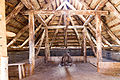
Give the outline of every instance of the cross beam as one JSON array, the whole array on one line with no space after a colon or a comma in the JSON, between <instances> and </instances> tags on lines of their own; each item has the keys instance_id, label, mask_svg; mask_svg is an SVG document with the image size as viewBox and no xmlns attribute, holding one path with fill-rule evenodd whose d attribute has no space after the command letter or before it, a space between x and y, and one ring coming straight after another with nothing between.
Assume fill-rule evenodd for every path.
<instances>
[{"instance_id":1,"label":"cross beam","mask_svg":"<svg viewBox=\"0 0 120 80\"><path fill-rule=\"evenodd\" d=\"M31 10L23 12L24 15L27 15L32 12L35 14L48 15L52 14L59 15L66 13L68 15L72 15L70 16L75 15L93 15L97 14L102 15L107 15L108 13L108 11L94 10Z\"/></svg>"},{"instance_id":2,"label":"cross beam","mask_svg":"<svg viewBox=\"0 0 120 80\"><path fill-rule=\"evenodd\" d=\"M67 27L65 26L61 26L63 25L59 26L48 26L48 29L61 29ZM77 28L81 28L81 29L85 27L82 26L68 26L69 29ZM43 26L42 29L45 29Z\"/></svg>"}]
</instances>

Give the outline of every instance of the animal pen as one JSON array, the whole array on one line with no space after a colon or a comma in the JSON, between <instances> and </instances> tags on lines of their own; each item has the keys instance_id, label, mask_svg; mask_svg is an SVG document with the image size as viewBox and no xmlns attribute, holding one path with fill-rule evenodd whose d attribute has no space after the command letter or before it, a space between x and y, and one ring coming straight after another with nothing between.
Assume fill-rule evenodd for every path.
<instances>
[{"instance_id":1,"label":"animal pen","mask_svg":"<svg viewBox=\"0 0 120 80\"><path fill-rule=\"evenodd\" d=\"M63 0L0 0L0 58L0 80L120 80L120 22L120 0Z\"/></svg>"}]
</instances>

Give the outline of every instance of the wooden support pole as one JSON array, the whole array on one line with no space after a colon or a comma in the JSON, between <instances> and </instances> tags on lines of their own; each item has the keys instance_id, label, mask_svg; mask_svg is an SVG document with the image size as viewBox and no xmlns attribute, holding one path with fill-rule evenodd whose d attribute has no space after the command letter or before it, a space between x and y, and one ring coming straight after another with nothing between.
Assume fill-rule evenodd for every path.
<instances>
[{"instance_id":1,"label":"wooden support pole","mask_svg":"<svg viewBox=\"0 0 120 80\"><path fill-rule=\"evenodd\" d=\"M6 27L5 14L5 0L0 0L0 18L1 16L0 23L0 80L8 80L8 61L7 52L7 48L6 35Z\"/></svg>"},{"instance_id":2,"label":"wooden support pole","mask_svg":"<svg viewBox=\"0 0 120 80\"><path fill-rule=\"evenodd\" d=\"M34 15L35 14L31 13L29 15L29 56L30 70L30 75L32 75L34 71L35 63L35 55L34 42Z\"/></svg>"},{"instance_id":3,"label":"wooden support pole","mask_svg":"<svg viewBox=\"0 0 120 80\"><path fill-rule=\"evenodd\" d=\"M0 72L1 70L0 75L0 80L9 80L8 77L8 57L6 56L2 56L0 60L1 60L0 66L1 64L0 69L1 69Z\"/></svg>"},{"instance_id":4,"label":"wooden support pole","mask_svg":"<svg viewBox=\"0 0 120 80\"><path fill-rule=\"evenodd\" d=\"M83 50L83 40L81 40L81 55L83 56L84 55Z\"/></svg>"},{"instance_id":5,"label":"wooden support pole","mask_svg":"<svg viewBox=\"0 0 120 80\"><path fill-rule=\"evenodd\" d=\"M101 62L102 62L102 45L101 32L101 24L102 26L100 19L100 15L96 14L95 16L96 24L96 34L97 48L97 69L99 72L99 67L98 63Z\"/></svg>"},{"instance_id":6,"label":"wooden support pole","mask_svg":"<svg viewBox=\"0 0 120 80\"><path fill-rule=\"evenodd\" d=\"M65 26L64 33L65 36L64 37L64 44L67 49L67 32L69 23L69 19L66 14L65 12L64 19L64 23L66 27Z\"/></svg>"},{"instance_id":7,"label":"wooden support pole","mask_svg":"<svg viewBox=\"0 0 120 80\"><path fill-rule=\"evenodd\" d=\"M45 60L47 63L48 59L49 61L50 55L49 43L48 34L48 27L46 25L45 30Z\"/></svg>"},{"instance_id":8,"label":"wooden support pole","mask_svg":"<svg viewBox=\"0 0 120 80\"><path fill-rule=\"evenodd\" d=\"M86 29L84 27L83 32L83 47L84 59L84 63L88 62L87 61L87 57L86 44Z\"/></svg>"}]
</instances>

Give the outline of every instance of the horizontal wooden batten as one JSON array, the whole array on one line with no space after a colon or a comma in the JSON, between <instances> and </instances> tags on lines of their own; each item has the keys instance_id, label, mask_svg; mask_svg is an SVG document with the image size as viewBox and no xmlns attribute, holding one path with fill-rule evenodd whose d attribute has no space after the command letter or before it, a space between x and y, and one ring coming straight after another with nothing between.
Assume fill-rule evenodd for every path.
<instances>
[{"instance_id":1,"label":"horizontal wooden batten","mask_svg":"<svg viewBox=\"0 0 120 80\"><path fill-rule=\"evenodd\" d=\"M108 13L108 11L92 10L31 10L23 12L24 15L27 15L32 12L33 13L35 14L48 15L52 14L59 15L66 13L68 15L96 15L94 14L107 15Z\"/></svg>"},{"instance_id":2,"label":"horizontal wooden batten","mask_svg":"<svg viewBox=\"0 0 120 80\"><path fill-rule=\"evenodd\" d=\"M48 26L48 29L56 29L65 28L67 26ZM73 28L83 28L83 26L69 26L67 27L72 29ZM44 29L46 28L41 28Z\"/></svg>"}]
</instances>

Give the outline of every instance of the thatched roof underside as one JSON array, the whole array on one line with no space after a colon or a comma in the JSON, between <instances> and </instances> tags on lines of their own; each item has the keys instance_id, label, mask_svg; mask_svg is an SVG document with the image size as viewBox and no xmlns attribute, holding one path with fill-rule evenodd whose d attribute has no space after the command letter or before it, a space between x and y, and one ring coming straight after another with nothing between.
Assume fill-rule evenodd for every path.
<instances>
[{"instance_id":1,"label":"thatched roof underside","mask_svg":"<svg viewBox=\"0 0 120 80\"><path fill-rule=\"evenodd\" d=\"M7 31L10 31L15 33L17 37L18 38L13 37L7 38L7 44L12 43L7 47L15 47L13 46L22 47L28 47L28 41L25 40L27 40L29 36L29 32L28 28L24 28L28 25L28 16L24 15L22 12L24 11L33 9L38 10L56 10L60 5L66 1L73 7L77 10L96 10L96 9L99 5L101 1L105 2L102 8L100 8L100 10L107 11L109 11L109 14L105 16L101 16L101 19L103 23L102 28L102 41L103 47L107 47L109 49L119 50L120 44L120 0L6 0L6 13ZM64 29L62 28L63 29L58 29L58 33L55 29L49 29L49 40L52 45L51 47L64 47ZM79 40L74 29L68 29L68 42L67 40L68 47L80 47L80 42L78 42L82 40L82 28L77 28L77 31L79 35ZM46 22L48 26L64 26L64 22L62 14L61 16L54 16L47 22ZM83 21L80 17L76 15L77 16L71 16L72 21L70 21L70 26L81 26L83 25L85 21ZM42 27L36 32L35 37L35 43L37 48L38 45L36 44L42 36L42 35L44 31L44 26L42 25ZM90 35L93 39L94 45L96 45L94 41L96 35L94 30L92 29L91 29L90 25L87 25L86 26ZM35 16L35 29L37 29L42 23L40 21L39 22ZM95 19L93 18L90 22L90 23L95 30ZM44 20L45 20L51 15L41 15ZM66 8L72 10L72 8L68 5L66 3ZM43 40L42 47L44 47L45 40ZM83 17L87 20L89 16L85 16ZM26 4L25 1L29 1L29 5ZM89 41L87 41L87 46L89 46ZM65 7L62 7L61 10L64 9L65 9ZM55 35L55 31L56 32L56 36L52 36ZM20 36L19 34L22 32L22 33ZM54 39L53 41L53 37L55 37ZM11 42L12 40L13 42L13 43ZM16 13L13 12L15 11ZM36 5L37 4L39 5Z\"/></svg>"}]
</instances>

